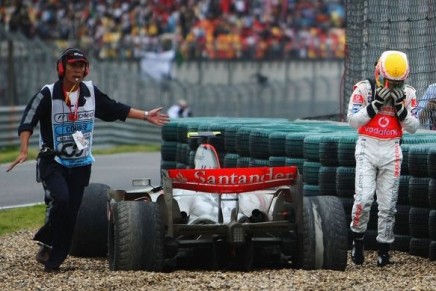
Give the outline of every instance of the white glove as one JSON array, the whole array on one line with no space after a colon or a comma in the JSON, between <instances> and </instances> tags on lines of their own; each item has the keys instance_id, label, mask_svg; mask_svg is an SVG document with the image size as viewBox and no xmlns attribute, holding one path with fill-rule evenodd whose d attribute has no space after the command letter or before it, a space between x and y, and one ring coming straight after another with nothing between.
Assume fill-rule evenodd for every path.
<instances>
[{"instance_id":1,"label":"white glove","mask_svg":"<svg viewBox=\"0 0 436 291\"><path fill-rule=\"evenodd\" d=\"M391 96L393 99L395 104L400 103L406 98L404 90L399 88L396 88L391 90Z\"/></svg>"},{"instance_id":2,"label":"white glove","mask_svg":"<svg viewBox=\"0 0 436 291\"><path fill-rule=\"evenodd\" d=\"M375 95L378 95L381 99L386 100L391 96L391 89L382 87L381 86L377 88L376 91L377 94ZM376 98L378 97L376 96L375 96Z\"/></svg>"}]
</instances>

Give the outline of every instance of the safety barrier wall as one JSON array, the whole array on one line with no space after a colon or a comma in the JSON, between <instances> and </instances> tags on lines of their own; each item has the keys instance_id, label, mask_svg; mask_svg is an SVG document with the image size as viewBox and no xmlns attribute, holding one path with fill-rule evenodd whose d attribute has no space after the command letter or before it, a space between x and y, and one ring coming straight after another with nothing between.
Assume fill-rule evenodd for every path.
<instances>
[{"instance_id":1,"label":"safety barrier wall","mask_svg":"<svg viewBox=\"0 0 436 291\"><path fill-rule=\"evenodd\" d=\"M171 63L170 79L164 78L160 80L152 79L141 67L141 60L124 61L120 60L102 61L94 58L90 53L90 73L86 80L93 80L94 84L111 97L121 102L140 108L150 108L158 106L169 107L179 99L186 99L191 106L195 116L233 116L256 117L285 117L291 119L317 115L341 114L341 87L344 68L342 60L296 60L292 59L279 61L201 61L184 62L180 64ZM11 34L0 27L0 106L16 106L23 105L46 84L57 80L55 64L60 52L59 48L37 39L30 40L19 34Z\"/></svg>"},{"instance_id":2,"label":"safety barrier wall","mask_svg":"<svg viewBox=\"0 0 436 291\"><path fill-rule=\"evenodd\" d=\"M190 105L195 116L263 117L274 117L294 119L312 116L337 114L341 113L342 96L340 95L343 65L342 61L290 61L281 63L263 63L263 64L235 62L227 65L223 62L217 62L199 65L187 64L174 68L176 79L158 81L148 78L141 77L137 67L131 64L104 62L98 63L91 72L90 78L100 88L110 96L122 102L141 108L148 108L158 106L169 107L180 99L185 99ZM223 80L224 76L230 76L229 80Z\"/></svg>"},{"instance_id":3,"label":"safety barrier wall","mask_svg":"<svg viewBox=\"0 0 436 291\"><path fill-rule=\"evenodd\" d=\"M343 112L341 91L343 70L343 60L284 60L280 62L241 62L237 61L227 62L186 62L179 65L172 64L172 79L155 80L141 73L139 62L117 61L99 61L90 56L91 70L87 80L92 80L97 87L117 101L145 110L160 106L164 107L164 111L180 99L186 99L196 117L259 117L297 119L318 116L335 116L341 120ZM57 79L55 65L60 50L39 40L29 40L21 35L8 33L0 28L0 109L0 147L18 144L17 129L22 112L23 107L42 86ZM96 142L105 141L112 143L128 143L140 141L157 141L158 134L148 127L133 121L123 123L106 123L102 126L98 121L96 127L103 127L95 133ZM31 140L32 144L37 144L36 134ZM145 136L146 140L142 140L141 136Z\"/></svg>"},{"instance_id":4,"label":"safety barrier wall","mask_svg":"<svg viewBox=\"0 0 436 291\"><path fill-rule=\"evenodd\" d=\"M91 72L87 80L91 80L101 90L118 101L140 108L150 108L158 106L169 107L180 99L187 100L196 116L284 117L292 119L316 115L336 114L340 113L342 63L333 61L317 62L308 61L307 63L298 62L286 64L276 64L257 66L262 68L261 72L255 74L253 65L240 63L227 66L218 63L200 66L198 72L196 66L187 64L179 68L176 75L177 79L159 81L141 76L136 65L129 63L107 62L91 62ZM15 72L16 77L14 82L0 82L0 87L5 84L15 84L14 89L0 89L0 106L19 105L25 105L34 94L45 84L56 81L54 59L47 70L47 64L30 62L25 71ZM231 76L233 72L232 82L218 82L225 76ZM21 61L16 61L15 66L20 67L25 65ZM265 81L260 81L256 74L266 77ZM198 75L203 75L202 80L198 80ZM295 72L290 74L286 68ZM39 70L39 74L30 72ZM233 71L239 71L235 76Z\"/></svg>"}]
</instances>

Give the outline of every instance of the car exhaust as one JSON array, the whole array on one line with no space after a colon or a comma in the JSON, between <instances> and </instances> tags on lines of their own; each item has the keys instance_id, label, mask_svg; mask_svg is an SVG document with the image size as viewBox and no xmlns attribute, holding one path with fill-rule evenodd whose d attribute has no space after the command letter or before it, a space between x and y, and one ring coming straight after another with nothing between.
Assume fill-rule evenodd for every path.
<instances>
[{"instance_id":1,"label":"car exhaust","mask_svg":"<svg viewBox=\"0 0 436 291\"><path fill-rule=\"evenodd\" d=\"M263 212L258 209L254 209L252 212L252 214L249 219L251 223L256 223L263 222L267 221L267 215Z\"/></svg>"}]
</instances>

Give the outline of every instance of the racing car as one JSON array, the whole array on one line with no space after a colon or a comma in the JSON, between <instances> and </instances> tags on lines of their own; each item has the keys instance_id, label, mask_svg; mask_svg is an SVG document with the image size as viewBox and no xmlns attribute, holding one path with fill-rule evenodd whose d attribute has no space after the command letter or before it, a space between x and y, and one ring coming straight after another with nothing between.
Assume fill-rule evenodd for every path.
<instances>
[{"instance_id":1,"label":"racing car","mask_svg":"<svg viewBox=\"0 0 436 291\"><path fill-rule=\"evenodd\" d=\"M341 201L335 196L320 196L302 197L302 178L296 166L235 168L221 168L214 146L203 142L196 150L195 159L195 169L170 169L162 170L162 186L152 186L150 179L135 179L132 184L143 186L140 190L131 191L108 189L107 194L108 226L108 253L110 270L142 270L160 272L172 267L194 265L201 268L215 269L234 269L249 270L257 266L272 264L309 270L318 269L345 270L347 259L347 229L344 211ZM194 136L202 137L218 134L214 132L194 133Z\"/></svg>"}]
</instances>

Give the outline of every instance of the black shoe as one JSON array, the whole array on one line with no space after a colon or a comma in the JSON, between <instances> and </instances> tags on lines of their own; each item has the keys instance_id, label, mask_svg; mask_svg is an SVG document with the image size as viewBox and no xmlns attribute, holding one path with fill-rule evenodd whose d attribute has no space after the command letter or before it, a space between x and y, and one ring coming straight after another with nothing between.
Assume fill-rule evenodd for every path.
<instances>
[{"instance_id":1,"label":"black shoe","mask_svg":"<svg viewBox=\"0 0 436 291\"><path fill-rule=\"evenodd\" d=\"M387 265L392 264L391 259L390 261L391 257L389 255L389 251L391 247L391 245L386 243L377 243L378 248L377 255L378 253L377 262L377 266L382 267L386 266Z\"/></svg>"},{"instance_id":2,"label":"black shoe","mask_svg":"<svg viewBox=\"0 0 436 291\"><path fill-rule=\"evenodd\" d=\"M392 263L390 260L389 249L390 251L390 244L382 243L378 243L378 251L377 266L382 267Z\"/></svg>"},{"instance_id":3,"label":"black shoe","mask_svg":"<svg viewBox=\"0 0 436 291\"><path fill-rule=\"evenodd\" d=\"M41 245L39 250L36 255L36 258L35 258L38 263L44 264L48 261L49 257L50 248L44 245Z\"/></svg>"},{"instance_id":4,"label":"black shoe","mask_svg":"<svg viewBox=\"0 0 436 291\"><path fill-rule=\"evenodd\" d=\"M390 262L390 258L389 254L384 254L382 255L378 255L377 264L378 267L383 267L387 265L392 264L391 260Z\"/></svg>"},{"instance_id":5,"label":"black shoe","mask_svg":"<svg viewBox=\"0 0 436 291\"><path fill-rule=\"evenodd\" d=\"M55 273L60 272L60 268L58 267L51 267L45 266L44 271L44 272L49 273Z\"/></svg>"},{"instance_id":6,"label":"black shoe","mask_svg":"<svg viewBox=\"0 0 436 291\"><path fill-rule=\"evenodd\" d=\"M358 265L362 265L364 262L364 245L363 238L359 239L354 239L353 241L353 245L351 255L352 260L354 264Z\"/></svg>"}]
</instances>

